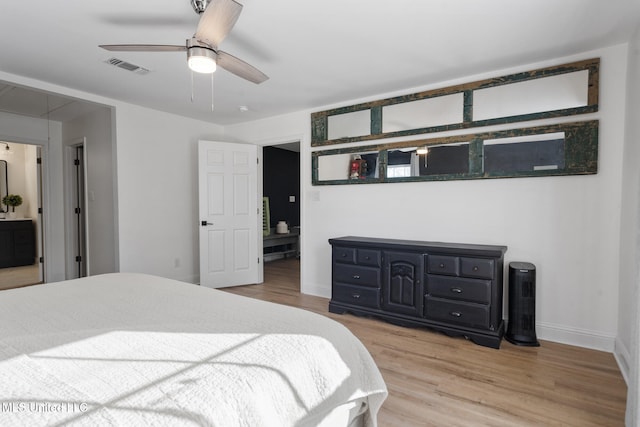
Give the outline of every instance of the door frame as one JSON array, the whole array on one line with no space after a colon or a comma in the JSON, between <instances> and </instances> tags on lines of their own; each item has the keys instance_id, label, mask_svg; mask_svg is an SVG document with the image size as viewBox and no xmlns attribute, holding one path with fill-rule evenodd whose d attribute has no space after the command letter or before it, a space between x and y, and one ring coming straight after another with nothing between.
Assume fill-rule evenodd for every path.
<instances>
[{"instance_id":1,"label":"door frame","mask_svg":"<svg viewBox=\"0 0 640 427\"><path fill-rule=\"evenodd\" d=\"M76 243L78 238L77 225L77 218L75 212L75 201L73 196L76 194L74 188L74 182L77 178L77 173L74 163L77 148L81 147L83 154L83 166L82 170L83 190L82 198L84 203L81 207L81 214L83 217L83 228L82 232L84 239L84 269L83 273L88 277L90 274L90 243L89 236L88 193L87 170L87 153L86 138L83 137L63 142L64 152L63 164L64 176L64 221L66 233L64 233L65 247L65 278L70 279L79 277L76 271L77 265L75 260L76 252Z\"/></svg>"},{"instance_id":2,"label":"door frame","mask_svg":"<svg viewBox=\"0 0 640 427\"><path fill-rule=\"evenodd\" d=\"M262 201L264 188L263 152L264 147L276 147L294 143L298 143L299 147L300 160L299 175L299 198L298 202L300 217L300 232L298 245L300 249L300 278L299 289L302 290L302 275L304 250L302 250L303 246L303 241L305 237L303 226L303 191L304 174L302 145L305 140L303 135L282 138L277 138L264 141L259 145L258 154L259 159L258 172L258 190L260 203L259 206L262 207ZM263 236L260 234L260 245L261 261L264 267L263 241ZM262 281L265 281L262 276Z\"/></svg>"}]
</instances>

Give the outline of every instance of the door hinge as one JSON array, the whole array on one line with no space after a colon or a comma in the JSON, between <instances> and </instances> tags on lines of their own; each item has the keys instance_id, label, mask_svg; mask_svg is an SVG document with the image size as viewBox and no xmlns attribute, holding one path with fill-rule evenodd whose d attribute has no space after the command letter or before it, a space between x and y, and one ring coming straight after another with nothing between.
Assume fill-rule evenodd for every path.
<instances>
[{"instance_id":1,"label":"door hinge","mask_svg":"<svg viewBox=\"0 0 640 427\"><path fill-rule=\"evenodd\" d=\"M39 259L39 263L42 263L40 264L44 263L44 257L40 257Z\"/></svg>"},{"instance_id":2,"label":"door hinge","mask_svg":"<svg viewBox=\"0 0 640 427\"><path fill-rule=\"evenodd\" d=\"M257 164L259 164L259 158L256 158Z\"/></svg>"},{"instance_id":3,"label":"door hinge","mask_svg":"<svg viewBox=\"0 0 640 427\"><path fill-rule=\"evenodd\" d=\"M76 207L74 211L76 213L74 214L79 214L81 213L81 209L80 207Z\"/></svg>"},{"instance_id":4,"label":"door hinge","mask_svg":"<svg viewBox=\"0 0 640 427\"><path fill-rule=\"evenodd\" d=\"M39 157L37 159L37 164L41 164L42 163L42 159L43 158Z\"/></svg>"},{"instance_id":5,"label":"door hinge","mask_svg":"<svg viewBox=\"0 0 640 427\"><path fill-rule=\"evenodd\" d=\"M80 262L82 261L82 257L80 256L76 256L75 259L76 262Z\"/></svg>"},{"instance_id":6,"label":"door hinge","mask_svg":"<svg viewBox=\"0 0 640 427\"><path fill-rule=\"evenodd\" d=\"M42 214L43 212L43 211L42 207L39 207L38 210L38 214Z\"/></svg>"},{"instance_id":7,"label":"door hinge","mask_svg":"<svg viewBox=\"0 0 640 427\"><path fill-rule=\"evenodd\" d=\"M257 261L258 265L260 263L260 259L258 256Z\"/></svg>"},{"instance_id":8,"label":"door hinge","mask_svg":"<svg viewBox=\"0 0 640 427\"><path fill-rule=\"evenodd\" d=\"M79 166L80 164L80 160L78 159L74 159L74 164L75 166Z\"/></svg>"}]
</instances>

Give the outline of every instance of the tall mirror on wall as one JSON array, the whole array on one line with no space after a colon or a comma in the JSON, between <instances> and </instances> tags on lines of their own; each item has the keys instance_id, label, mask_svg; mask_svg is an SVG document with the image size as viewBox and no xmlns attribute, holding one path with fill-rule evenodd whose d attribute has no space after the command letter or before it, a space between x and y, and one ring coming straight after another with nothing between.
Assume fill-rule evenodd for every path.
<instances>
[{"instance_id":1,"label":"tall mirror on wall","mask_svg":"<svg viewBox=\"0 0 640 427\"><path fill-rule=\"evenodd\" d=\"M0 160L0 211L7 212L8 206L2 204L2 199L8 195L8 165L6 160Z\"/></svg>"}]
</instances>

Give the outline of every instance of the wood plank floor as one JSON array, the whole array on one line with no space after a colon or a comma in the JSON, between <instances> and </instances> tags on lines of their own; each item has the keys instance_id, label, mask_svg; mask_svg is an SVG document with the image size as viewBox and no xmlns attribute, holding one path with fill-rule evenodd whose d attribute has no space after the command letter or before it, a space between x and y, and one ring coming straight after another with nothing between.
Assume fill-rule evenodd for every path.
<instances>
[{"instance_id":1,"label":"wood plank floor","mask_svg":"<svg viewBox=\"0 0 640 427\"><path fill-rule=\"evenodd\" d=\"M40 279L39 266L38 264L28 265L30 266L10 267L0 269L0 290L12 289L41 283Z\"/></svg>"},{"instance_id":2,"label":"wood plank floor","mask_svg":"<svg viewBox=\"0 0 640 427\"><path fill-rule=\"evenodd\" d=\"M425 329L405 328L374 319L328 313L328 299L299 293L299 261L294 258L265 263L265 280L263 284L228 288L224 291L298 307L325 315L345 325L363 342L373 356L388 386L389 396L383 405L378 419L380 426L581 426L624 426L626 386L612 354L545 341L538 347L518 347L504 340L500 350L482 347L460 338L453 338Z\"/></svg>"}]
</instances>

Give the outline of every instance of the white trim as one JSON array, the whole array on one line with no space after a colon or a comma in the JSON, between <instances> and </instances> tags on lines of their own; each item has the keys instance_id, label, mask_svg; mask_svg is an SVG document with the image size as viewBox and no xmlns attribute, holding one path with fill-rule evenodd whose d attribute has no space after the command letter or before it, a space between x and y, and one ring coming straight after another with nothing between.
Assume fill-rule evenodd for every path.
<instances>
[{"instance_id":1,"label":"white trim","mask_svg":"<svg viewBox=\"0 0 640 427\"><path fill-rule=\"evenodd\" d=\"M613 354L615 358L624 379L628 387L629 385L629 379L631 362L632 358L628 348L624 344L617 336L614 344L615 346Z\"/></svg>"},{"instance_id":2,"label":"white trim","mask_svg":"<svg viewBox=\"0 0 640 427\"><path fill-rule=\"evenodd\" d=\"M613 353L615 339L615 335L611 335L584 329L567 327L560 325L552 324L541 322L536 322L537 332L537 338L550 341Z\"/></svg>"}]
</instances>

